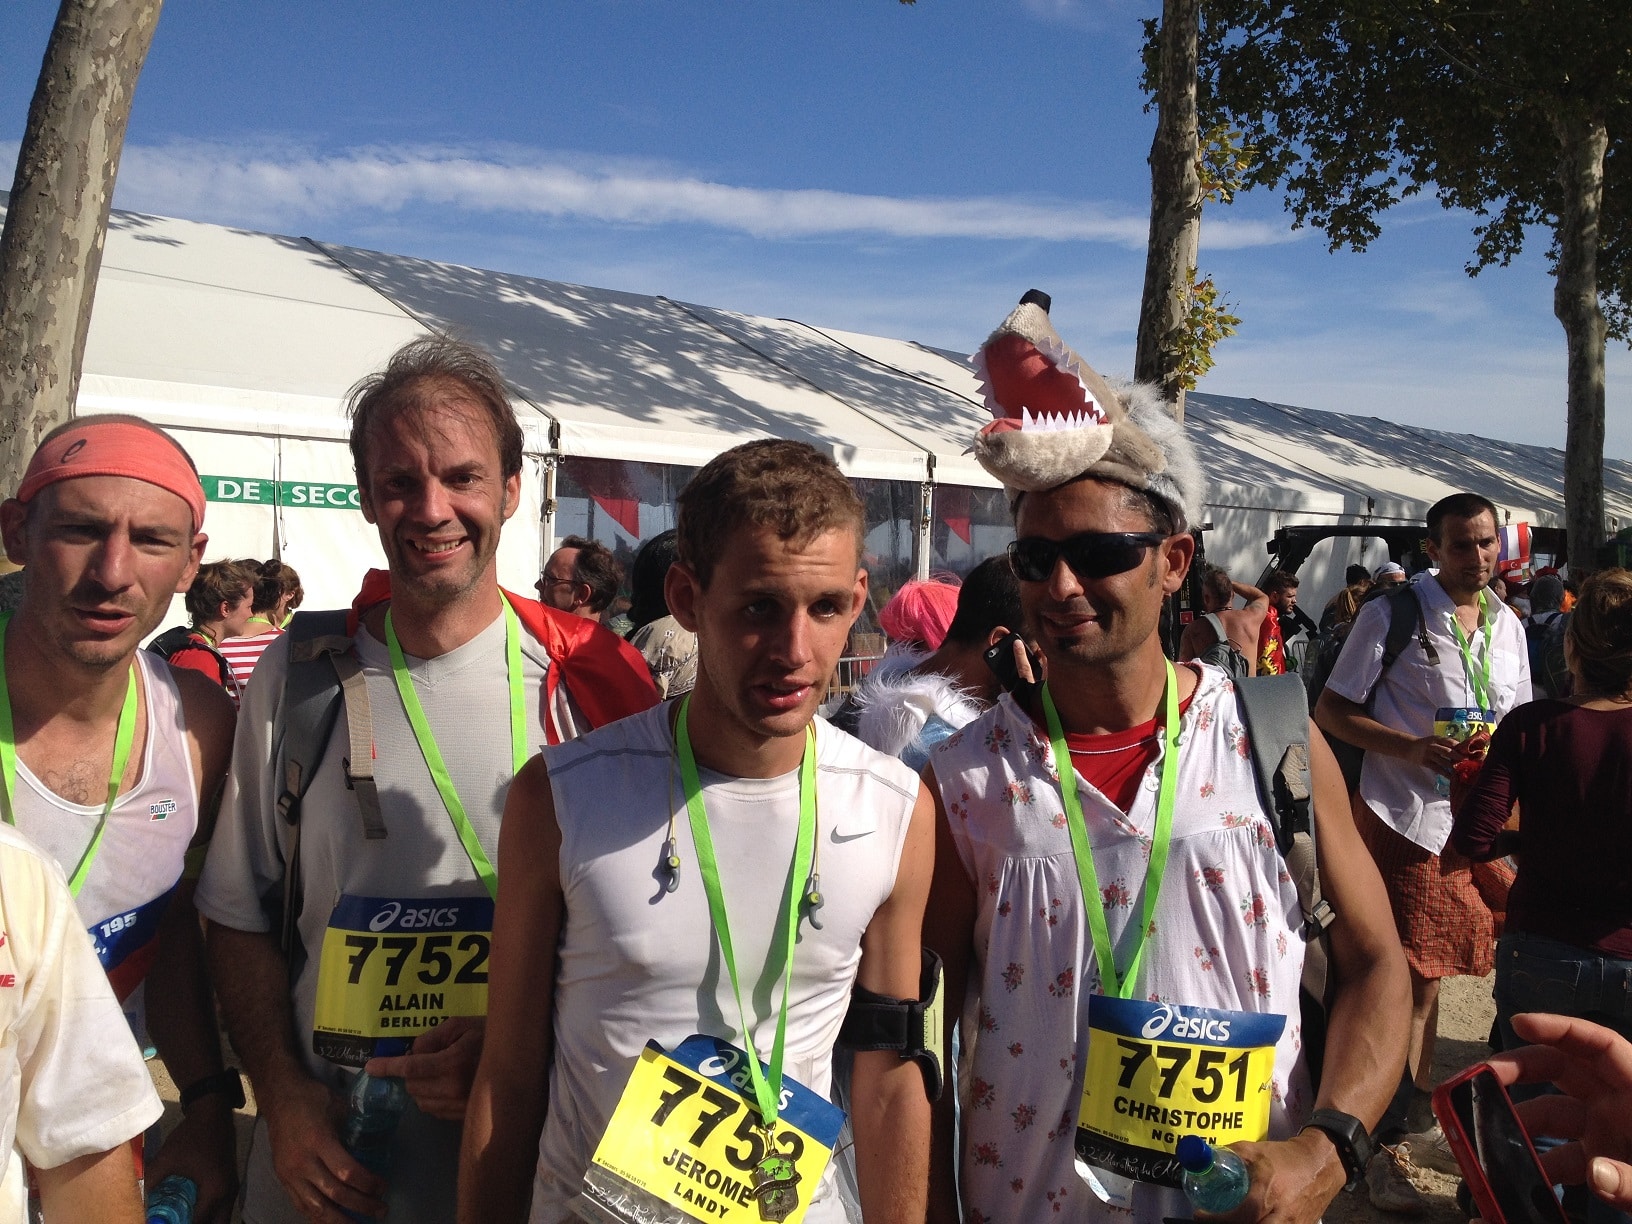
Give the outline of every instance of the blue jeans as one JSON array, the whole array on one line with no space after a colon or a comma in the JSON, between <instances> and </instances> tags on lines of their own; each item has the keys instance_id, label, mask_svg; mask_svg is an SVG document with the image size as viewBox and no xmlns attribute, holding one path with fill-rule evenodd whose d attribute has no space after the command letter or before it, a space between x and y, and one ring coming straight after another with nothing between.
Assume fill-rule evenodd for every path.
<instances>
[{"instance_id":1,"label":"blue jeans","mask_svg":"<svg viewBox=\"0 0 1632 1224\"><path fill-rule=\"evenodd\" d=\"M1504 1050L1525 1044L1511 1028L1511 1017L1517 1013L1538 1011L1582 1018L1610 1028L1632 1041L1632 960L1612 958L1563 942L1521 932L1504 935L1498 943L1494 997ZM1584 1218L1591 1224L1632 1224L1632 1216L1612 1210L1589 1192L1590 1204ZM1512 1090L1514 1100L1527 1099L1551 1090L1529 1085ZM1538 1152L1554 1146L1561 1141L1537 1137Z\"/></svg>"}]
</instances>

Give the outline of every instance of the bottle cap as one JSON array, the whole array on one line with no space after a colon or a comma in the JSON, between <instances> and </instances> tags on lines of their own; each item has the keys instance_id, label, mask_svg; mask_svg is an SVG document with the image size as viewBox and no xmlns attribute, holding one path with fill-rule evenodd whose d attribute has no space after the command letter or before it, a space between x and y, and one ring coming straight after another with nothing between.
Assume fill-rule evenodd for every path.
<instances>
[{"instance_id":1,"label":"bottle cap","mask_svg":"<svg viewBox=\"0 0 1632 1224\"><path fill-rule=\"evenodd\" d=\"M1193 1135L1181 1137L1176 1147L1176 1156L1185 1170L1194 1173L1204 1172L1214 1164L1213 1148L1203 1138Z\"/></svg>"}]
</instances>

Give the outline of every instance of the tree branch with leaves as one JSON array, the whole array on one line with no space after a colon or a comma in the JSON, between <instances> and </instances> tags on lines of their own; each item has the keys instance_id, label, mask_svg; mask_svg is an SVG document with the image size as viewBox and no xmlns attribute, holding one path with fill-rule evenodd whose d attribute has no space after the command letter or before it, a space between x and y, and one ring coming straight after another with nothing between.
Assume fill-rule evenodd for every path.
<instances>
[{"instance_id":1,"label":"tree branch with leaves","mask_svg":"<svg viewBox=\"0 0 1632 1224\"><path fill-rule=\"evenodd\" d=\"M1322 229L1332 249L1364 250L1381 232L1382 215L1401 200L1424 192L1475 217L1469 274L1509 263L1539 227L1552 235L1548 253L1555 276L1554 309L1567 338L1565 515L1573 571L1590 570L1603 534L1604 349L1607 337L1632 337L1632 211L1628 204L1626 133L1632 129L1632 3L1610 0L1208 0L1198 36L1198 109L1203 120L1237 127L1257 150L1243 182L1281 190L1296 223Z\"/></svg>"}]
</instances>

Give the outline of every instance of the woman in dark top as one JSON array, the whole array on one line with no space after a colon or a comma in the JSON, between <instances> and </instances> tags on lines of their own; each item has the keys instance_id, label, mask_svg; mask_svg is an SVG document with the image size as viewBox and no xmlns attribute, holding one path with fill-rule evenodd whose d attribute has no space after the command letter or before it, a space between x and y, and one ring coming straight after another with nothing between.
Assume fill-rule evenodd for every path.
<instances>
[{"instance_id":1,"label":"woman in dark top","mask_svg":"<svg viewBox=\"0 0 1632 1224\"><path fill-rule=\"evenodd\" d=\"M1566 631L1565 653L1575 685L1572 698L1535 700L1510 712L1497 727L1479 777L1457 810L1450 841L1455 850L1478 862L1515 852L1519 868L1509 896L1505 931L1498 944L1495 996L1504 1045L1520 1045L1508 1021L1517 1012L1542 1011L1584 1017L1632 1038L1632 572L1611 568L1587 579ZM1517 800L1522 826L1517 837L1503 829ZM1594 1199L1591 1219L1626 1219Z\"/></svg>"}]
</instances>

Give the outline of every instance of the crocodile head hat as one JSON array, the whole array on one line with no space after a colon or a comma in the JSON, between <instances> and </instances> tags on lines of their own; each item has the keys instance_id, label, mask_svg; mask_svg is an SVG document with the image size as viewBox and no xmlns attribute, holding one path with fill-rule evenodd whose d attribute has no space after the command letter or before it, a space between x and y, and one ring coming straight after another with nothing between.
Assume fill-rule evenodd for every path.
<instances>
[{"instance_id":1,"label":"crocodile head hat","mask_svg":"<svg viewBox=\"0 0 1632 1224\"><path fill-rule=\"evenodd\" d=\"M1199 523L1204 480L1193 447L1152 385L1105 380L1063 342L1049 320L1050 297L1032 289L972 358L993 421L978 431L972 450L980 465L1003 484L1012 507L1022 493L1044 491L1088 475L1152 493L1171 509L1177 531L1188 530Z\"/></svg>"}]
</instances>

